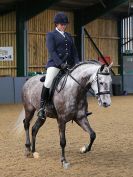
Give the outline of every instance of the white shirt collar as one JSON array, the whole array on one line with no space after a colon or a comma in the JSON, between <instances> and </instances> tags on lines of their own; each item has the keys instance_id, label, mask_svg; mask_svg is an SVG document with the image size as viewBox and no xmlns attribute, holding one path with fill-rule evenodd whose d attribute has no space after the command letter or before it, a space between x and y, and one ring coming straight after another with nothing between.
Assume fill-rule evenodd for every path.
<instances>
[{"instance_id":1,"label":"white shirt collar","mask_svg":"<svg viewBox=\"0 0 133 177\"><path fill-rule=\"evenodd\" d=\"M64 32L65 31L60 31L56 26L56 30L62 35L64 36L62 37L65 37Z\"/></svg>"}]
</instances>

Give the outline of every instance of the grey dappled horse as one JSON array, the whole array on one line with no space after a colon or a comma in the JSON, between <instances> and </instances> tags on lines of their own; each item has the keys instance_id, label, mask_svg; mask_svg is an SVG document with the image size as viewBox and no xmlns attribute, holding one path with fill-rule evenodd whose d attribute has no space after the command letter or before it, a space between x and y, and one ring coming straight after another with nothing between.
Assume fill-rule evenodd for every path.
<instances>
[{"instance_id":1,"label":"grey dappled horse","mask_svg":"<svg viewBox=\"0 0 133 177\"><path fill-rule=\"evenodd\" d=\"M66 159L65 156L66 137L65 136L66 123L72 120L74 121L84 130L90 135L90 143L80 149L81 153L85 153L91 150L92 145L96 137L95 133L91 127L88 121L86 114L88 108L87 97L87 92L90 87L93 90L96 97L100 106L106 107L110 106L111 102L110 93L110 87L112 79L111 80L110 69L106 65L102 65L98 62L94 60L91 61L83 62L77 65L69 71L69 75L64 86L61 91L60 89L64 81L64 77L60 81L53 95L52 101L54 106L50 109L47 105L46 113L47 117L56 118L59 128L60 141L60 145L62 150L61 155L61 161L64 167L67 168L69 164ZM40 123L38 119L32 128L32 141L30 142L29 130L30 122L35 112L35 111L39 109L40 97L43 83L39 81L42 76L34 76L27 81L23 86L22 95L25 112L24 126L26 134L26 155L27 157L34 153L35 153L35 145L36 135L39 129L43 124L45 120ZM57 91L60 90L60 92Z\"/></svg>"}]
</instances>

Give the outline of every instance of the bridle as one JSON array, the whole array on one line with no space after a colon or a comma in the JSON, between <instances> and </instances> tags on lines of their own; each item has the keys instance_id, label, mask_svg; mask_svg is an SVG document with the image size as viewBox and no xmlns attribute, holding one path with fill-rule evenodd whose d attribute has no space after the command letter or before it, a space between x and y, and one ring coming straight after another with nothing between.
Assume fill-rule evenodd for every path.
<instances>
[{"instance_id":1,"label":"bridle","mask_svg":"<svg viewBox=\"0 0 133 177\"><path fill-rule=\"evenodd\" d=\"M106 94L110 94L110 93L109 89L108 91L102 91L101 93L100 88L99 78L98 75L106 75L107 76L111 74L109 73L103 73L99 72L99 69L96 75L97 79L95 80L97 81L98 93L95 95L98 96Z\"/></svg>"}]
</instances>

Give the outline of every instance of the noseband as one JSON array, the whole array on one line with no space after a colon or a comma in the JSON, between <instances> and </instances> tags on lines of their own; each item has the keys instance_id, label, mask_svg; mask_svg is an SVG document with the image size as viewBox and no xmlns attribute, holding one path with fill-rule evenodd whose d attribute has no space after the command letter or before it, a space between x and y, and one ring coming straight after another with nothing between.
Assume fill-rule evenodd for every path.
<instances>
[{"instance_id":1,"label":"noseband","mask_svg":"<svg viewBox=\"0 0 133 177\"><path fill-rule=\"evenodd\" d=\"M95 77L88 85L88 89L90 93L94 96L98 96L107 94L111 94L110 93L109 89L108 91L105 91L101 92L100 89L99 77L97 76L102 75L108 76L111 74L109 73L101 73L100 70L99 68ZM91 86L93 82L97 82L98 92L97 94L94 94L95 93L93 89L91 87ZM89 90L91 88L92 89L93 93Z\"/></svg>"},{"instance_id":2,"label":"noseband","mask_svg":"<svg viewBox=\"0 0 133 177\"><path fill-rule=\"evenodd\" d=\"M98 96L106 94L110 94L110 91L105 91L101 92L100 90L100 86L99 79L98 75L106 75L107 76L111 74L109 73L100 73L98 69L98 71L96 77L97 78L96 81L97 81L98 93L95 95Z\"/></svg>"}]
</instances>

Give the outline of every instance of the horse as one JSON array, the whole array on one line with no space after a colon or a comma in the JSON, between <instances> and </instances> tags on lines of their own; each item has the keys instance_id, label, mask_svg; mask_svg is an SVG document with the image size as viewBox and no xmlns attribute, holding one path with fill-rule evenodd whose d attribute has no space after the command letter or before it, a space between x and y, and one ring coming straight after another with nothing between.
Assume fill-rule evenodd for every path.
<instances>
[{"instance_id":1,"label":"horse","mask_svg":"<svg viewBox=\"0 0 133 177\"><path fill-rule=\"evenodd\" d=\"M61 162L64 168L68 168L71 164L66 160L65 153L66 139L65 135L66 125L67 122L72 121L76 122L80 127L90 135L90 142L84 146L80 149L81 153L85 153L91 150L92 145L96 137L96 134L90 125L86 114L88 107L87 95L90 88L94 91L93 92L97 99L100 106L107 107L111 105L110 86L112 81L110 71L110 67L107 66L95 60L89 60L91 61L81 62L73 67L73 68L68 70L67 74L61 78L53 94L52 98L51 107L48 104L46 107L46 117L55 118L57 121L59 129L60 142L61 150ZM30 137L29 132L30 122L36 110L39 111L39 105L41 92L43 83L39 81L42 75L37 75L27 80L22 89L22 99L25 112L25 117L23 121L26 135L26 141L25 145L26 151L26 156L28 157L37 153L35 148L36 136L39 129L44 123L46 119L39 120L38 118L32 128L32 141L30 141ZM65 84L64 82L65 79Z\"/></svg>"}]
</instances>

